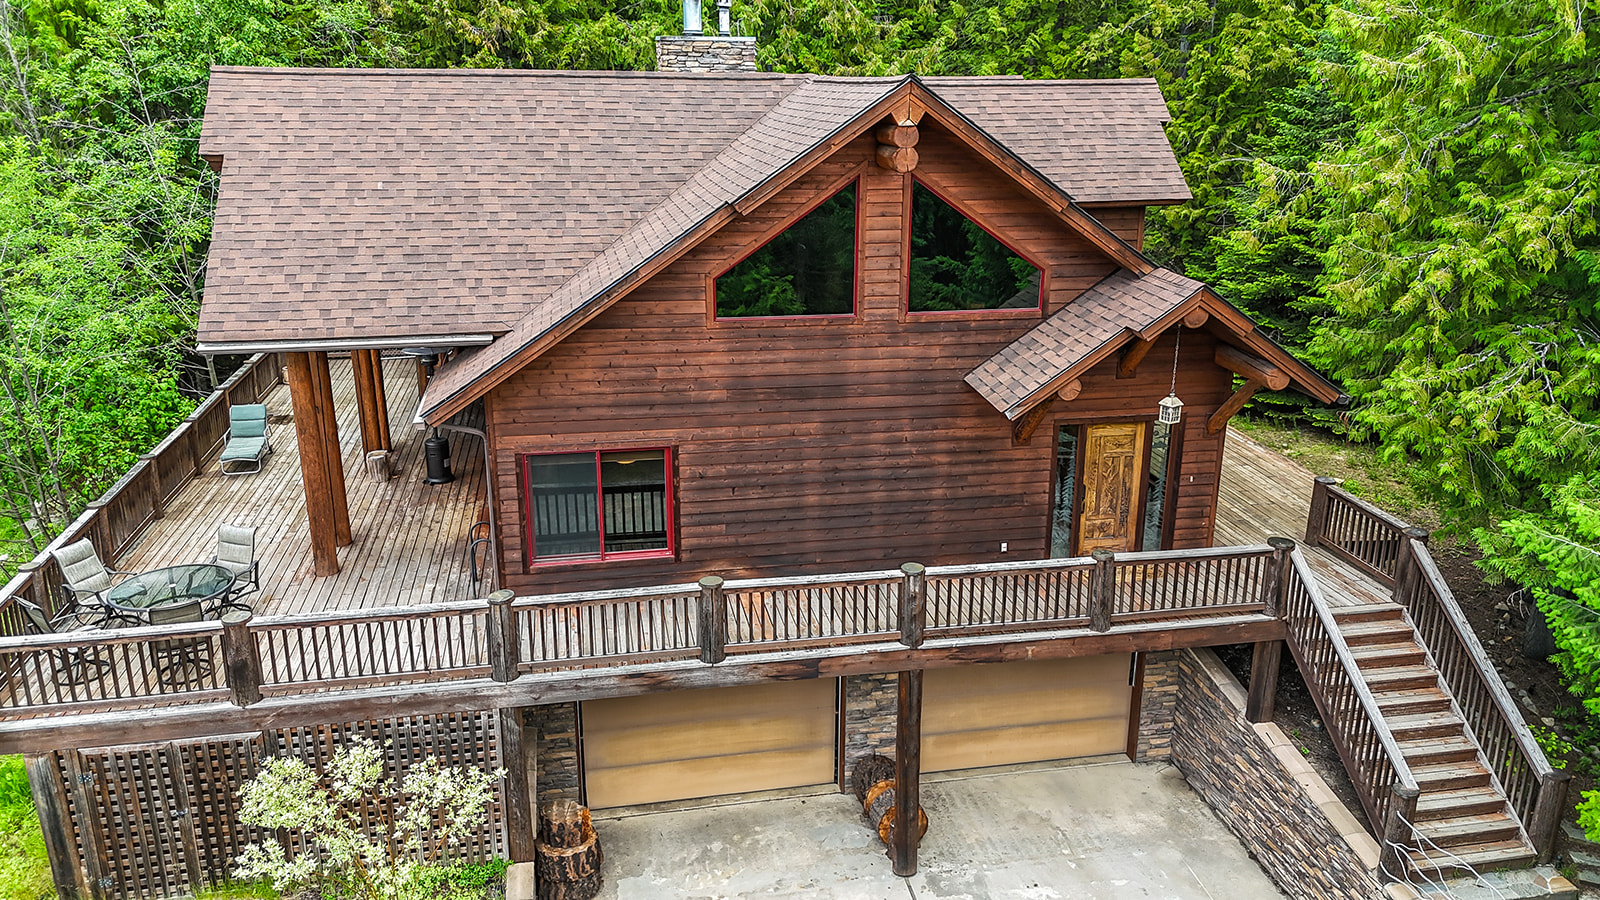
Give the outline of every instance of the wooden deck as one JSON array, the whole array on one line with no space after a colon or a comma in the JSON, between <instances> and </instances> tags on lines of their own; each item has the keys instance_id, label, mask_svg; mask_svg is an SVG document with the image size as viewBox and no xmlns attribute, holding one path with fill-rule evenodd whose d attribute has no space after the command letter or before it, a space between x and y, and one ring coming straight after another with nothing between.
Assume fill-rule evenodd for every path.
<instances>
[{"instance_id":1,"label":"wooden deck","mask_svg":"<svg viewBox=\"0 0 1600 900\"><path fill-rule=\"evenodd\" d=\"M258 614L277 615L352 609L418 605L468 599L473 592L466 555L470 528L486 516L482 442L462 434L450 434L453 484L424 485L423 441L426 435L412 427L411 415L417 404L415 365L410 359L385 360L385 383L399 474L382 485L365 473L350 360L333 358L330 363L342 447L353 543L339 550L340 573L326 578L314 578L298 448L287 385L280 385L266 397L272 453L259 474L231 477L222 475L214 459L177 496L114 567L136 572L208 559L214 551L218 524L255 525L262 591L252 601Z\"/></svg>"},{"instance_id":2,"label":"wooden deck","mask_svg":"<svg viewBox=\"0 0 1600 900\"><path fill-rule=\"evenodd\" d=\"M1304 536L1312 489L1316 473L1254 441L1235 429L1228 429L1219 493L1214 538L1216 546L1260 544L1272 535L1296 539L1317 576L1329 605L1335 607L1388 603L1391 599L1390 591L1348 563L1322 548L1305 545Z\"/></svg>"}]
</instances>

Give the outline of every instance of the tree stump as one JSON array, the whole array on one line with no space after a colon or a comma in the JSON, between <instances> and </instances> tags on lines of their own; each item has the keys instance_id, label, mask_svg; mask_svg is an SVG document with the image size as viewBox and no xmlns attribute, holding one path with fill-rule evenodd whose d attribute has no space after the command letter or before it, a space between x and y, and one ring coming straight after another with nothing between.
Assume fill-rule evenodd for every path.
<instances>
[{"instance_id":1,"label":"tree stump","mask_svg":"<svg viewBox=\"0 0 1600 900\"><path fill-rule=\"evenodd\" d=\"M543 803L539 809L535 866L538 900L591 900L598 892L602 881L599 869L603 859L601 847L593 827L589 810L573 801L560 800Z\"/></svg>"},{"instance_id":2,"label":"tree stump","mask_svg":"<svg viewBox=\"0 0 1600 900\"><path fill-rule=\"evenodd\" d=\"M858 800L865 805L867 792L875 785L880 782L893 779L895 766L894 761L886 756L874 754L859 758L852 769L851 784L854 793Z\"/></svg>"}]
</instances>

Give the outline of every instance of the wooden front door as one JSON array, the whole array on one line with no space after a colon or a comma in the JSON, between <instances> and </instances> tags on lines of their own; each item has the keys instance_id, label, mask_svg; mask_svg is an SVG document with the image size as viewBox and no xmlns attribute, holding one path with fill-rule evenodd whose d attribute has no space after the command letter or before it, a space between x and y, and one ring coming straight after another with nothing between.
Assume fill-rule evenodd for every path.
<instances>
[{"instance_id":1,"label":"wooden front door","mask_svg":"<svg viewBox=\"0 0 1600 900\"><path fill-rule=\"evenodd\" d=\"M1137 533L1141 478L1144 461L1144 444L1147 426L1143 423L1114 423L1084 426L1081 440L1083 462L1077 555L1087 555L1098 548L1120 552L1138 549Z\"/></svg>"}]
</instances>

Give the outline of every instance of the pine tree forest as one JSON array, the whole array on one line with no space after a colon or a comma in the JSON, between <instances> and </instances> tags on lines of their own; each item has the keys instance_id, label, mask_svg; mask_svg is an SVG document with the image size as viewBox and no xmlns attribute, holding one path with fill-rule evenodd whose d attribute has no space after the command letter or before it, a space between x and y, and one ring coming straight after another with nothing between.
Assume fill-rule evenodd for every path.
<instances>
[{"instance_id":1,"label":"pine tree forest","mask_svg":"<svg viewBox=\"0 0 1600 900\"><path fill-rule=\"evenodd\" d=\"M1011 74L1040 78L1147 76L1158 80L1174 117L1167 127L1195 200L1149 213L1147 248L1157 260L1210 284L1346 390L1348 407L1295 413L1413 462L1449 524L1478 543L1492 569L1533 590L1552 619L1568 681L1591 712L1600 716L1600 71L1600 0L922 0L734 0L736 30L758 38L763 69L836 74ZM211 386L207 363L192 350L217 178L196 152L211 65L645 69L653 66L653 37L679 30L672 0L0 0L0 549L7 572L33 555L183 417Z\"/></svg>"}]
</instances>

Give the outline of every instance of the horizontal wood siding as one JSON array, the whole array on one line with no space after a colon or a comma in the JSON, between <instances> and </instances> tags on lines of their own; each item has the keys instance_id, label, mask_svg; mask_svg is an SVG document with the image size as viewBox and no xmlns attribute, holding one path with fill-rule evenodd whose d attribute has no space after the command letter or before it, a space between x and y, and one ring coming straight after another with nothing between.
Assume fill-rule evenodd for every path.
<instances>
[{"instance_id":1,"label":"horizontal wood siding","mask_svg":"<svg viewBox=\"0 0 1600 900\"><path fill-rule=\"evenodd\" d=\"M711 573L742 576L884 568L906 561L965 564L1045 555L1054 440L1045 428L1026 446L1012 447L1010 423L961 380L968 371L1041 320L1037 314L967 314L908 316L904 313L903 228L909 181L873 166L871 137L853 142L744 218L738 218L492 392L488 404L503 585L522 594L673 582ZM529 566L517 457L519 453L661 446L675 448L678 558ZM705 294L710 280L853 174L859 175L862 218L857 314L853 319L714 322ZM1115 269L1115 265L997 170L932 127L922 136L918 174L1047 271L1047 311L1054 312ZM1183 479L1178 526L1182 547L1206 543L1220 455L1220 438L1204 438L1204 419L1226 394L1227 374L1210 363L1209 339L1195 335L1184 341L1185 364L1204 368L1183 392L1192 431L1183 449L1196 480ZM1086 378L1079 399L1056 407L1053 416L1153 410L1170 383L1170 343L1164 363L1158 347L1133 380L1114 380L1114 359ZM1136 238L1143 210L1101 210L1126 238Z\"/></svg>"}]
</instances>

